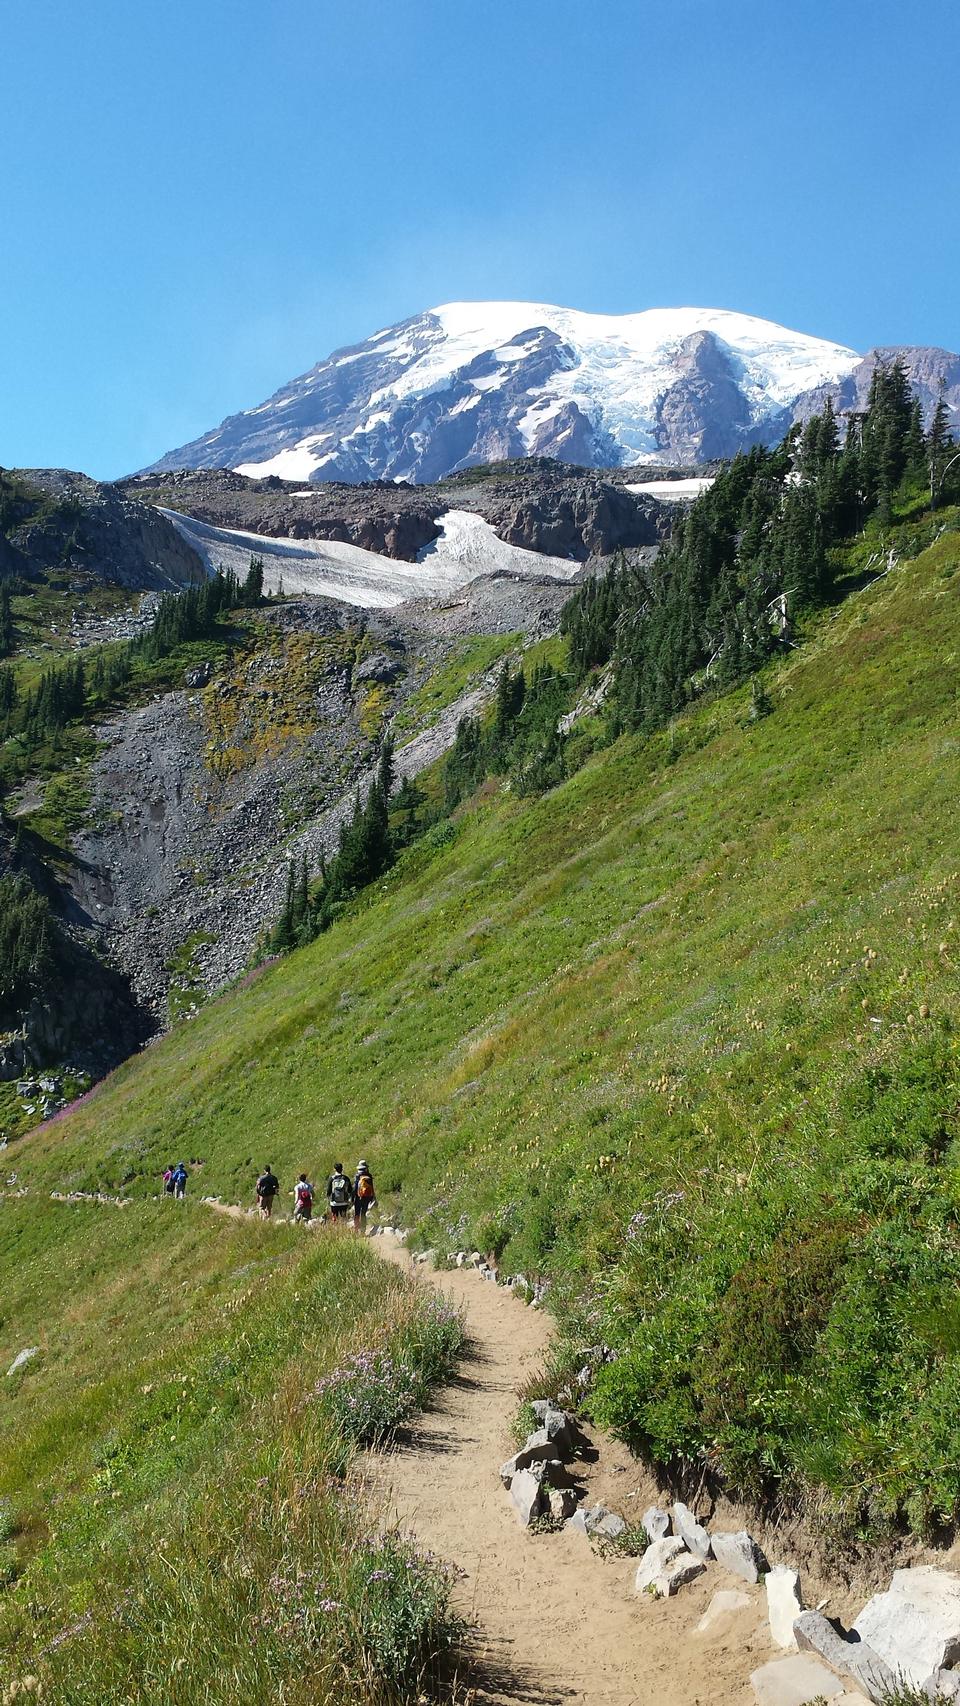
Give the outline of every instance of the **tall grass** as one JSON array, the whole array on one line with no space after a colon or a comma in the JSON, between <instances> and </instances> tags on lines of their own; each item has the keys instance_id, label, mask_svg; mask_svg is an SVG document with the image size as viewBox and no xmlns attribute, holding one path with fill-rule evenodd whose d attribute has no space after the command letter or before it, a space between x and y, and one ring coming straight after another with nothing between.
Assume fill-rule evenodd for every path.
<instances>
[{"instance_id":1,"label":"tall grass","mask_svg":"<svg viewBox=\"0 0 960 1706\"><path fill-rule=\"evenodd\" d=\"M201 1209L145 1208L119 1216L20 1202L0 1220L0 1273L10 1275L17 1250L32 1270L39 1306L81 1232L99 1247L60 1323L52 1324L37 1371L0 1399L0 1425L15 1442L0 1476L9 1504L17 1577L0 1597L0 1687L36 1675L46 1701L68 1706L116 1706L133 1699L162 1706L251 1706L264 1700L392 1706L445 1686L460 1651L463 1629L449 1607L450 1577L369 1498L356 1448L363 1438L318 1388L355 1357L402 1360L408 1377L374 1432L383 1441L449 1371L460 1347L460 1322L349 1236L297 1236L292 1230L221 1221ZM29 1288L29 1276L14 1277L7 1297Z\"/></svg>"}]
</instances>

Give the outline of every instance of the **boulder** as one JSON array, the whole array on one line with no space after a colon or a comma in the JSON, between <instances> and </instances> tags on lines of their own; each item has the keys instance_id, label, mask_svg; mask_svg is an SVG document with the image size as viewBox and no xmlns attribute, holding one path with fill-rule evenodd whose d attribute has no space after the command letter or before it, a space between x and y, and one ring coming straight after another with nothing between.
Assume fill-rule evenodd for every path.
<instances>
[{"instance_id":1,"label":"boulder","mask_svg":"<svg viewBox=\"0 0 960 1706\"><path fill-rule=\"evenodd\" d=\"M650 1542L661 1539L670 1534L670 1518L668 1513L659 1507L651 1506L643 1514L641 1520L642 1526Z\"/></svg>"},{"instance_id":2,"label":"boulder","mask_svg":"<svg viewBox=\"0 0 960 1706\"><path fill-rule=\"evenodd\" d=\"M874 1701L882 1701L896 1690L897 1678L889 1667L866 1642L853 1638L820 1612L807 1610L794 1621L794 1637L799 1650L815 1653L843 1675L848 1676Z\"/></svg>"},{"instance_id":3,"label":"boulder","mask_svg":"<svg viewBox=\"0 0 960 1706\"><path fill-rule=\"evenodd\" d=\"M758 1706L807 1706L811 1702L819 1700L834 1701L841 1690L837 1676L819 1660L807 1653L800 1653L768 1662L753 1672L750 1679Z\"/></svg>"},{"instance_id":4,"label":"boulder","mask_svg":"<svg viewBox=\"0 0 960 1706\"><path fill-rule=\"evenodd\" d=\"M512 1480L510 1487L510 1497L522 1527L527 1527L542 1514L546 1506L546 1500L540 1479L528 1470L521 1470Z\"/></svg>"},{"instance_id":5,"label":"boulder","mask_svg":"<svg viewBox=\"0 0 960 1706\"><path fill-rule=\"evenodd\" d=\"M777 1565L766 1574L765 1583L770 1631L775 1644L785 1649L795 1647L794 1623L804 1609L801 1597L799 1575L785 1565Z\"/></svg>"},{"instance_id":6,"label":"boulder","mask_svg":"<svg viewBox=\"0 0 960 1706\"><path fill-rule=\"evenodd\" d=\"M667 1536L649 1545L641 1558L635 1577L635 1591L639 1594L651 1592L664 1595L669 1591L665 1586L667 1579L666 1573L671 1566L684 1557L692 1558L679 1536Z\"/></svg>"},{"instance_id":7,"label":"boulder","mask_svg":"<svg viewBox=\"0 0 960 1706\"><path fill-rule=\"evenodd\" d=\"M23 1348L16 1356L7 1370L7 1377L12 1376L39 1354L39 1346Z\"/></svg>"},{"instance_id":8,"label":"boulder","mask_svg":"<svg viewBox=\"0 0 960 1706\"><path fill-rule=\"evenodd\" d=\"M888 1591L874 1596L855 1620L854 1630L861 1640L868 1643L880 1658L914 1688L922 1688L934 1672L952 1667L960 1657L960 1577L932 1566L916 1566L895 1571Z\"/></svg>"},{"instance_id":9,"label":"boulder","mask_svg":"<svg viewBox=\"0 0 960 1706\"><path fill-rule=\"evenodd\" d=\"M586 1513L582 1508L576 1510L566 1523L567 1528L586 1535L588 1533L586 1517Z\"/></svg>"},{"instance_id":10,"label":"boulder","mask_svg":"<svg viewBox=\"0 0 960 1706\"><path fill-rule=\"evenodd\" d=\"M766 1561L760 1548L747 1531L713 1533L711 1538L714 1558L724 1568L752 1585L757 1583L766 1568Z\"/></svg>"},{"instance_id":11,"label":"boulder","mask_svg":"<svg viewBox=\"0 0 960 1706\"><path fill-rule=\"evenodd\" d=\"M752 1603L750 1597L740 1590L724 1589L714 1593L707 1609L695 1627L695 1633L701 1635L709 1633L712 1629L740 1611L749 1608Z\"/></svg>"},{"instance_id":12,"label":"boulder","mask_svg":"<svg viewBox=\"0 0 960 1706\"><path fill-rule=\"evenodd\" d=\"M676 1501L672 1508L674 1533L681 1538L689 1551L699 1558L706 1560L711 1556L711 1539L706 1529L699 1523L694 1515L685 1504Z\"/></svg>"}]
</instances>

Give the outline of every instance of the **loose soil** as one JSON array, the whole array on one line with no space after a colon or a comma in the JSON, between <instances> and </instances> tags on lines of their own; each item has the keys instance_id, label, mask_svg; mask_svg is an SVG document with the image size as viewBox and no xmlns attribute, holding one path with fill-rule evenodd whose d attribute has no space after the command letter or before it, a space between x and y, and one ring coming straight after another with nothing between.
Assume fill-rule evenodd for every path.
<instances>
[{"instance_id":1,"label":"loose soil","mask_svg":"<svg viewBox=\"0 0 960 1706\"><path fill-rule=\"evenodd\" d=\"M744 1586L714 1566L671 1601L635 1597L636 1559L602 1556L584 1535L574 1532L531 1534L521 1528L498 1476L499 1465L514 1451L510 1433L520 1385L538 1369L551 1338L551 1319L468 1270L432 1272L412 1268L463 1310L469 1342L460 1372L407 1439L373 1469L373 1478L399 1519L426 1546L464 1572L457 1589L458 1606L476 1631L481 1663L473 1700L486 1706L520 1702L542 1706L753 1706L750 1671L776 1655L768 1636L763 1589L747 1588L751 1605L700 1636L693 1632L717 1588ZM635 1522L656 1490L621 1446L604 1439L597 1463L582 1466L589 1502L602 1498ZM411 1272L411 1260L402 1247L384 1235L373 1245L381 1255Z\"/></svg>"}]
</instances>

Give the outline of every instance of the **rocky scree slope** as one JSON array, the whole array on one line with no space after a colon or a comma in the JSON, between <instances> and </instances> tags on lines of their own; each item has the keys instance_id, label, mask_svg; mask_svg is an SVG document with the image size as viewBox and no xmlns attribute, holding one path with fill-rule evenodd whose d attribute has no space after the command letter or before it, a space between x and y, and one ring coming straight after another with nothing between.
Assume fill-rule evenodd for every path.
<instances>
[{"instance_id":1,"label":"rocky scree slope","mask_svg":"<svg viewBox=\"0 0 960 1706\"><path fill-rule=\"evenodd\" d=\"M226 665L189 672L185 686L111 718L98 731L102 749L92 765L90 825L74 840L75 861L68 874L70 923L94 938L129 979L138 1001L158 1025L192 1008L243 970L257 941L276 919L282 904L289 860L306 858L313 872L336 848L341 823L352 811L357 787L365 795L382 730L406 707L412 707L395 756L398 776L419 774L452 744L460 716L476 712L494 690L496 670L483 668L420 728L411 702L420 687L480 635L541 637L555 630L567 590L557 583L523 585L494 579L471 586L455 599L411 605L395 613L358 611L321 598L297 599L262 610L242 621L245 638Z\"/></svg>"},{"instance_id":2,"label":"rocky scree slope","mask_svg":"<svg viewBox=\"0 0 960 1706\"><path fill-rule=\"evenodd\" d=\"M791 423L821 407L827 391L848 401L865 394L876 351L865 357L842 346L735 312L698 308L654 309L628 316L593 315L551 305L507 302L451 303L426 311L330 356L263 403L225 420L218 428L160 458L154 469L228 468L259 477L274 475L299 482L394 480L429 482L473 465L536 454L594 467L670 461L701 464L755 443L775 444ZM950 408L960 407L960 358L942 350L904 348L901 353L930 413L942 381Z\"/></svg>"}]
</instances>

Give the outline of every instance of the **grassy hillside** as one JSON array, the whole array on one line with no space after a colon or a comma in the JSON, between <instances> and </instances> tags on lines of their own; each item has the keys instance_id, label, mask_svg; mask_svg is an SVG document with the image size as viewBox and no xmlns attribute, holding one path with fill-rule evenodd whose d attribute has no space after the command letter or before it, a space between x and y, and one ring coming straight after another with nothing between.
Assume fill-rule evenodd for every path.
<instances>
[{"instance_id":1,"label":"grassy hillside","mask_svg":"<svg viewBox=\"0 0 960 1706\"><path fill-rule=\"evenodd\" d=\"M39 1677L45 1702L66 1706L118 1706L134 1698L160 1706L252 1706L268 1698L297 1703L355 1702L370 1706L412 1699L457 1632L447 1610L447 1579L381 1523L360 1492L352 1453L421 1405L431 1382L446 1371L459 1342L459 1324L354 1240L227 1219L191 1204L53 1205L9 1196L0 1207L0 1365L28 1346L39 1353L0 1385L0 1689Z\"/></svg>"},{"instance_id":2,"label":"grassy hillside","mask_svg":"<svg viewBox=\"0 0 960 1706\"><path fill-rule=\"evenodd\" d=\"M383 1197L436 1248L485 1247L510 1271L549 1272L573 1348L605 1343L616 1355L599 1369L593 1405L634 1443L667 1464L697 1464L751 1490L801 1500L849 1528L934 1527L960 1507L960 1283L956 923L958 912L956 659L960 643L959 536L950 532L824 617L811 642L764 676L773 713L752 721L745 689L681 717L658 736L624 738L547 796L531 803L487 788L455 822L412 848L355 914L113 1075L82 1108L17 1151L17 1172L31 1186L120 1186L145 1194L174 1149L204 1158L203 1188L244 1197L263 1158L293 1170L369 1156Z\"/></svg>"}]
</instances>

